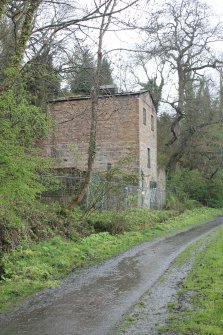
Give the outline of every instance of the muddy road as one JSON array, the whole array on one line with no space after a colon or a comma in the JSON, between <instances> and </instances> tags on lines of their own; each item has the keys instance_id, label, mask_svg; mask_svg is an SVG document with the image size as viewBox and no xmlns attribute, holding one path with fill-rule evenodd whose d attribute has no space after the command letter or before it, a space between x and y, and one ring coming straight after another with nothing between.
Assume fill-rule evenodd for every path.
<instances>
[{"instance_id":1,"label":"muddy road","mask_svg":"<svg viewBox=\"0 0 223 335\"><path fill-rule=\"evenodd\" d=\"M176 257L191 244L211 231L218 228L223 222L223 218L216 219L193 227L186 230L164 238L160 238L152 242L142 244L114 258L99 265L80 272L71 274L62 284L60 288L49 289L39 293L24 302L22 306L13 312L0 316L0 335L19 335L23 334L34 335L97 335L116 334L115 327L125 313L152 287L156 284L158 280L167 270Z\"/></svg>"}]
</instances>

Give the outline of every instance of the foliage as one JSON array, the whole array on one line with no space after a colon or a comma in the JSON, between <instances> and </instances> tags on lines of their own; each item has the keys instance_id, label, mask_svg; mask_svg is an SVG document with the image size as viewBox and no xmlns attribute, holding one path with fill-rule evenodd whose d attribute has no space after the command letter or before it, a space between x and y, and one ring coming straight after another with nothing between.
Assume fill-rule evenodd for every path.
<instances>
[{"instance_id":1,"label":"foliage","mask_svg":"<svg viewBox=\"0 0 223 335\"><path fill-rule=\"evenodd\" d=\"M46 133L47 129L45 115L39 110L35 106L31 105L23 89L17 86L13 89L1 94L0 105L0 131L1 135L0 142L0 228L1 232L0 245L3 250L10 249L13 245L17 245L27 233L27 221L35 225L35 216L40 216L43 211L37 197L43 190L40 178L40 174L48 168L49 162L38 156L38 152L35 148L35 143Z\"/></svg>"},{"instance_id":2,"label":"foliage","mask_svg":"<svg viewBox=\"0 0 223 335\"><path fill-rule=\"evenodd\" d=\"M88 48L84 47L83 50L79 49L75 51L71 61L72 72L68 75L68 79L70 87L71 92L74 93L84 95L89 95L93 86L94 82L95 70L95 62L94 57Z\"/></svg>"},{"instance_id":3,"label":"foliage","mask_svg":"<svg viewBox=\"0 0 223 335\"><path fill-rule=\"evenodd\" d=\"M170 147L166 144L171 141L171 125L173 121L173 116L167 113L163 113L157 116L157 143L158 149L157 147L158 155L158 162L160 167L166 168L171 151Z\"/></svg>"},{"instance_id":4,"label":"foliage","mask_svg":"<svg viewBox=\"0 0 223 335\"><path fill-rule=\"evenodd\" d=\"M70 87L71 93L83 95L89 95L92 89L95 84L96 66L95 58L92 53L88 47L83 47L81 50L80 46L74 53L70 61L70 72L68 75L68 80ZM104 85L113 84L111 64L107 58L103 58L102 61L100 75L100 79L99 81L100 85Z\"/></svg>"},{"instance_id":5,"label":"foliage","mask_svg":"<svg viewBox=\"0 0 223 335\"><path fill-rule=\"evenodd\" d=\"M15 37L14 35L12 26L11 26L6 18L1 18L0 23L0 33L1 31L0 38L1 43L0 54L0 62L1 66L0 77L1 81L4 81L4 77L2 69L10 66L10 61L11 63L13 52L14 54Z\"/></svg>"},{"instance_id":6,"label":"foliage","mask_svg":"<svg viewBox=\"0 0 223 335\"><path fill-rule=\"evenodd\" d=\"M222 256L223 248L223 230L222 228L216 232L213 239L200 254L198 254L193 265L193 269L184 283L180 293L180 300L184 302L184 298L189 292L191 304L190 308L186 308L179 303L173 310L174 314L172 316L167 328L168 332L185 335L189 334L212 335L219 335L223 333L223 324L222 320L223 310L223 302L222 298L223 284L222 278L223 274L223 260Z\"/></svg>"},{"instance_id":7,"label":"foliage","mask_svg":"<svg viewBox=\"0 0 223 335\"><path fill-rule=\"evenodd\" d=\"M100 85L111 85L113 84L112 71L111 64L108 59L104 57L102 60L101 68L100 81Z\"/></svg>"},{"instance_id":8,"label":"foliage","mask_svg":"<svg viewBox=\"0 0 223 335\"><path fill-rule=\"evenodd\" d=\"M217 39L221 29L220 25L209 20L209 14L210 8L202 1L184 0L182 1L174 0L170 2L160 3L160 8L157 7L151 8L151 16L146 28L147 38L139 51L146 51L142 59L144 71L147 73L146 63L151 64L151 58L156 64L160 73L168 73L169 77L165 79L169 86L173 84L173 89L168 88L167 97L163 99L172 109L172 122L167 136L168 154L167 172L171 175L175 171L179 164L186 161L186 165L195 162L199 165L199 159L201 163L216 160L218 165L222 166L222 157L218 157L219 150L222 146L215 131L210 133L210 129L213 124L222 124L222 116L218 114L219 109L214 100L216 99L216 89L215 92L215 99L211 98L210 81L204 75L202 71L206 68L211 68L215 70L222 65L221 59L217 59L212 46L213 36Z\"/></svg>"},{"instance_id":9,"label":"foliage","mask_svg":"<svg viewBox=\"0 0 223 335\"><path fill-rule=\"evenodd\" d=\"M147 83L140 83L140 84L145 90L149 90L153 99L154 105L157 113L158 111L162 95L162 92L164 84L164 80L162 77L160 84L157 83L157 76L150 78L149 77Z\"/></svg>"},{"instance_id":10,"label":"foliage","mask_svg":"<svg viewBox=\"0 0 223 335\"><path fill-rule=\"evenodd\" d=\"M148 228L156 223L164 222L170 217L176 213L169 211L151 211L145 210L141 208L134 208L127 211L119 212L105 211L92 213L87 219L88 224L93 227L96 232L108 232L112 234L118 234L133 230L141 230L146 227Z\"/></svg>"},{"instance_id":11,"label":"foliage","mask_svg":"<svg viewBox=\"0 0 223 335\"><path fill-rule=\"evenodd\" d=\"M147 210L136 210L126 213L131 230L118 235L112 235L107 232L103 232L98 234L92 234L79 241L73 242L56 236L51 239L33 245L23 244L4 256L5 275L3 280L0 284L0 302L1 308L6 306L42 288L54 286L59 284L59 279L74 269L94 264L120 253L137 244L150 240L155 237L167 234L171 231L178 229L207 220L221 213L221 211L212 209L201 208L191 211L189 211L177 217L168 218L172 214L164 212L151 212ZM80 223L83 218L79 210L77 210L73 214L73 220L76 216L76 221ZM91 222L95 222L100 219L102 223L103 214L92 215ZM105 218L109 217L108 212ZM110 214L110 219L114 218Z\"/></svg>"},{"instance_id":12,"label":"foliage","mask_svg":"<svg viewBox=\"0 0 223 335\"><path fill-rule=\"evenodd\" d=\"M222 174L223 172L219 173L215 178L209 179L205 178L199 170L182 169L178 169L171 178L169 182L169 187L171 191L172 191L168 201L173 200L174 194L181 204L188 204L188 200L190 201L192 200L201 204L212 207L222 207L223 203L223 198L222 187L223 189Z\"/></svg>"},{"instance_id":13,"label":"foliage","mask_svg":"<svg viewBox=\"0 0 223 335\"><path fill-rule=\"evenodd\" d=\"M203 78L196 86L191 82L187 83L184 121L183 119L181 123L181 140L177 149L175 147L178 163L175 172L170 175L168 186L169 190L168 199L168 207L174 206L183 208L188 206L191 200L196 201L204 205L216 207L221 207L223 203L222 180L223 157L221 153L223 144L222 139L221 125L218 123L221 118L219 111L219 99L215 95L215 99L211 98L211 88L207 81ZM166 145L170 140L170 127L173 117L167 114L162 114L158 119L158 141L159 159L160 163L164 165L168 159L174 152L171 147Z\"/></svg>"},{"instance_id":14,"label":"foliage","mask_svg":"<svg viewBox=\"0 0 223 335\"><path fill-rule=\"evenodd\" d=\"M60 84L61 80L53 63L53 56L48 50L44 50L40 55L33 56L33 58L26 65L23 70L23 79L25 83L27 91L32 95L32 100L35 105L40 106L45 105L48 99L58 96L60 89Z\"/></svg>"}]
</instances>

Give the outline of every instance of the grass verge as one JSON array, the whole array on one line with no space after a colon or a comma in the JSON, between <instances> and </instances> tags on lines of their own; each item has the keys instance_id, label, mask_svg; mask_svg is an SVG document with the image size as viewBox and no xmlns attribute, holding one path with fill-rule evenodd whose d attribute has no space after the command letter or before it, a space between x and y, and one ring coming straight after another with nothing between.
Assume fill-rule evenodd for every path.
<instances>
[{"instance_id":1,"label":"grass verge","mask_svg":"<svg viewBox=\"0 0 223 335\"><path fill-rule=\"evenodd\" d=\"M15 250L5 255L3 262L5 270L4 280L0 284L0 309L4 309L37 291L47 287L58 286L62 278L74 269L78 269L98 263L128 249L133 246L160 236L166 235L172 231L184 228L190 225L200 223L222 214L222 210L206 208L199 208L193 210L187 211L177 217L168 218L169 214L157 212L156 215L152 212L144 210L134 211L126 213L131 229L120 234L112 235L107 232L102 232L97 234L93 234L76 242L64 239L58 236L46 241L41 242L30 246L21 246ZM90 220L94 221L94 217ZM122 212L121 216L124 217Z\"/></svg>"},{"instance_id":2,"label":"grass verge","mask_svg":"<svg viewBox=\"0 0 223 335\"><path fill-rule=\"evenodd\" d=\"M179 298L175 308L173 308L168 327L161 333L188 335L194 334L203 335L223 335L223 249L223 228L220 228L214 235L214 237L201 253L198 254L195 259L192 270L183 284L183 286L179 293ZM188 304L188 296L189 298L190 304Z\"/></svg>"}]
</instances>

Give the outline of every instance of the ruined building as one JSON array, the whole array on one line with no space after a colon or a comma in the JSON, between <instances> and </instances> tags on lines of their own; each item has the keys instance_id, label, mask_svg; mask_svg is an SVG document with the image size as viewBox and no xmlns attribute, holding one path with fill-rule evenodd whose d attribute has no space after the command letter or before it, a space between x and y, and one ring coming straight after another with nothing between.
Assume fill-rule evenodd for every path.
<instances>
[{"instance_id":1,"label":"ruined building","mask_svg":"<svg viewBox=\"0 0 223 335\"><path fill-rule=\"evenodd\" d=\"M109 86L99 98L98 111L97 144L96 155L94 167L94 171L102 172L109 169L119 162L127 157L131 157L127 167L129 173L138 175L139 181L139 187L147 189L154 188L164 188L163 178L159 178L160 174L157 168L157 126L156 113L153 102L149 91L144 91L125 93L115 93ZM48 139L44 144L43 154L46 156L55 158L55 168L69 170L74 168L83 171L86 169L91 117L91 99L89 95L85 97L77 97L62 99L57 99L49 103L49 112L52 116L54 126Z\"/></svg>"}]
</instances>

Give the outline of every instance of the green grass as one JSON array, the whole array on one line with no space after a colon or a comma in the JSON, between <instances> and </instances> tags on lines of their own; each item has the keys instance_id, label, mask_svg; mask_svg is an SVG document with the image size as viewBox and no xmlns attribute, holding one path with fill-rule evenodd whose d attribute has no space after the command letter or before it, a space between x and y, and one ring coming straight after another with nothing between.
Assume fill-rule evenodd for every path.
<instances>
[{"instance_id":1,"label":"green grass","mask_svg":"<svg viewBox=\"0 0 223 335\"><path fill-rule=\"evenodd\" d=\"M118 328L117 330L119 334L123 334L124 333L132 326L137 322L137 316L132 315L134 316L129 316L125 317L122 323Z\"/></svg>"},{"instance_id":2,"label":"green grass","mask_svg":"<svg viewBox=\"0 0 223 335\"><path fill-rule=\"evenodd\" d=\"M5 274L4 279L0 284L0 308L4 309L37 291L47 287L56 286L60 284L60 279L75 269L80 269L84 267L98 263L124 251L135 245L152 239L156 237L165 235L175 230L183 228L192 224L197 224L221 214L222 210L204 208L200 208L191 211L187 211L179 216L170 218L170 214L157 212L157 217L154 212L139 210L126 214L131 227L131 231L125 231L121 234L112 235L108 232L104 232L88 236L77 242L67 240L57 236L49 240L28 246L21 246L15 250L5 255L3 262L5 269ZM97 214L97 220L100 215L101 214Z\"/></svg>"},{"instance_id":3,"label":"green grass","mask_svg":"<svg viewBox=\"0 0 223 335\"><path fill-rule=\"evenodd\" d=\"M190 334L205 335L223 335L223 228L220 228L214 235L214 237L204 250L197 255L192 269L186 281L184 282L183 287L180 291L178 307L171 316L169 324L166 331L171 334L192 335ZM184 308L184 296L189 293L191 297L191 307ZM165 334L164 330L161 334Z\"/></svg>"}]
</instances>

